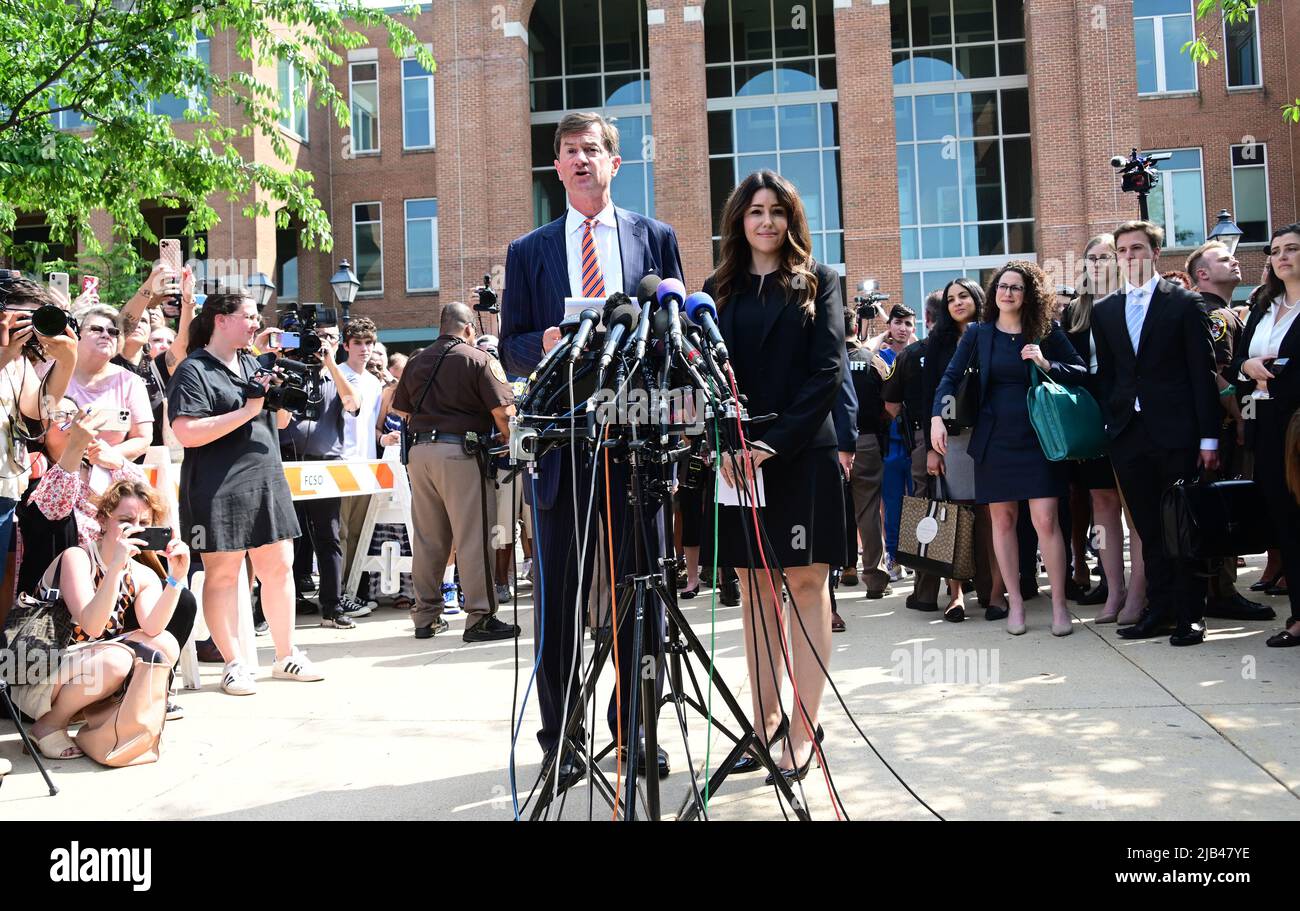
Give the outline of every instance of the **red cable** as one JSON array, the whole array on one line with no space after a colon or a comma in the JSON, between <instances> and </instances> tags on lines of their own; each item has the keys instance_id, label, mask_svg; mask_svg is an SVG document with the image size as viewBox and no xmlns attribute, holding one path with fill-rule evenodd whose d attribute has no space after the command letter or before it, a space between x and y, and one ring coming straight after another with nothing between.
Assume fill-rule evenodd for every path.
<instances>
[{"instance_id":1,"label":"red cable","mask_svg":"<svg viewBox=\"0 0 1300 911\"><path fill-rule=\"evenodd\" d=\"M843 820L827 771L823 753L800 697L792 665L792 653L785 634L781 598L776 591L771 572L767 562L758 519L755 482L753 490L755 495L750 497L750 507L758 551L773 598L779 637L782 645L784 665L791 681L795 707L818 759L820 767L827 785L832 806L839 821ZM738 409L736 418L742 454L746 457L743 462L746 471L749 465L749 452ZM731 365L727 363L726 370L734 400L739 402L739 395Z\"/></svg>"}]
</instances>

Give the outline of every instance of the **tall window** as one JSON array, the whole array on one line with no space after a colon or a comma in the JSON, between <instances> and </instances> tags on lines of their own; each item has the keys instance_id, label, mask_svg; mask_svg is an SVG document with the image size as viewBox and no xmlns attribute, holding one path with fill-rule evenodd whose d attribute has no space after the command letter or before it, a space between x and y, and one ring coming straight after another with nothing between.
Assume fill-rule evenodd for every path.
<instances>
[{"instance_id":1,"label":"tall window","mask_svg":"<svg viewBox=\"0 0 1300 911\"><path fill-rule=\"evenodd\" d=\"M1134 26L1139 94L1169 93L1195 91L1197 87L1196 65L1189 55L1182 52L1182 46L1193 39L1192 0L1134 0Z\"/></svg>"},{"instance_id":2,"label":"tall window","mask_svg":"<svg viewBox=\"0 0 1300 911\"><path fill-rule=\"evenodd\" d=\"M705 6L706 72L711 199L715 248L720 237L722 208L734 187L752 171L767 168L781 174L796 187L805 207L813 242L813 255L817 261L843 269L843 226L841 216L838 104L832 0L712 0Z\"/></svg>"},{"instance_id":3,"label":"tall window","mask_svg":"<svg viewBox=\"0 0 1300 911\"><path fill-rule=\"evenodd\" d=\"M435 147L435 137L434 76L415 58L402 59L403 135L404 149L421 149Z\"/></svg>"},{"instance_id":4,"label":"tall window","mask_svg":"<svg viewBox=\"0 0 1300 911\"><path fill-rule=\"evenodd\" d=\"M1256 9L1250 9L1245 21L1237 23L1224 22L1224 36L1226 51L1227 84L1231 88L1258 87L1262 85L1260 54L1258 13Z\"/></svg>"},{"instance_id":5,"label":"tall window","mask_svg":"<svg viewBox=\"0 0 1300 911\"><path fill-rule=\"evenodd\" d=\"M1205 241L1206 221L1201 149L1173 150L1171 159L1158 162L1160 180L1148 199L1150 221L1165 228L1165 249L1194 248Z\"/></svg>"},{"instance_id":6,"label":"tall window","mask_svg":"<svg viewBox=\"0 0 1300 911\"><path fill-rule=\"evenodd\" d=\"M353 264L360 283L359 294L381 293L384 287L383 272L381 202L353 203Z\"/></svg>"},{"instance_id":7,"label":"tall window","mask_svg":"<svg viewBox=\"0 0 1300 911\"><path fill-rule=\"evenodd\" d=\"M277 299L282 302L295 302L299 300L299 278L298 274L299 256L299 229L291 222L290 227L276 229L276 262L274 279L276 286Z\"/></svg>"},{"instance_id":8,"label":"tall window","mask_svg":"<svg viewBox=\"0 0 1300 911\"><path fill-rule=\"evenodd\" d=\"M380 148L379 96L378 91L377 62L372 61L350 63L351 127L351 148L354 153L361 154L377 152Z\"/></svg>"},{"instance_id":9,"label":"tall window","mask_svg":"<svg viewBox=\"0 0 1300 911\"><path fill-rule=\"evenodd\" d=\"M1269 202L1266 148L1262 143L1245 145L1234 145L1231 149L1232 173L1234 208L1233 213L1236 224L1244 231L1240 243L1268 243L1271 228Z\"/></svg>"},{"instance_id":10,"label":"tall window","mask_svg":"<svg viewBox=\"0 0 1300 911\"><path fill-rule=\"evenodd\" d=\"M529 43L533 180L535 224L545 224L565 212L565 194L554 168L554 135L556 126L568 110L596 110L614 121L620 132L621 168L611 187L614 205L653 216L653 142L650 116L648 47L645 0L538 0L529 22Z\"/></svg>"},{"instance_id":11,"label":"tall window","mask_svg":"<svg viewBox=\"0 0 1300 911\"><path fill-rule=\"evenodd\" d=\"M891 7L896 145L904 303L921 313L925 295L957 277L966 276L982 282L1010 258L1035 259L1032 158L1029 131L1029 102L1024 50L1024 16L1020 0L893 0Z\"/></svg>"},{"instance_id":12,"label":"tall window","mask_svg":"<svg viewBox=\"0 0 1300 911\"><path fill-rule=\"evenodd\" d=\"M175 119L182 119L187 110L197 110L209 103L207 96L194 87L184 97L167 94L151 100L149 104L150 113L163 115ZM210 69L210 39L204 32L195 30L193 40L187 50L188 56L203 63L204 69Z\"/></svg>"},{"instance_id":13,"label":"tall window","mask_svg":"<svg viewBox=\"0 0 1300 911\"><path fill-rule=\"evenodd\" d=\"M438 204L435 198L405 200L406 286L408 292L436 291L439 287L438 256L438 231L437 226Z\"/></svg>"},{"instance_id":14,"label":"tall window","mask_svg":"<svg viewBox=\"0 0 1300 911\"><path fill-rule=\"evenodd\" d=\"M296 65L281 59L278 63L278 78L281 113L280 124L304 141L308 141L308 84L301 70Z\"/></svg>"}]
</instances>

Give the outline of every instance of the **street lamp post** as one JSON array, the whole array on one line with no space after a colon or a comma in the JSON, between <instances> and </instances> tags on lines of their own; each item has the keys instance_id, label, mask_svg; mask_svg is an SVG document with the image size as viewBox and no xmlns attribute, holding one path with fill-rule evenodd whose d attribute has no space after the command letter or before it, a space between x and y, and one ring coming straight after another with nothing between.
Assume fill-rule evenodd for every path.
<instances>
[{"instance_id":1,"label":"street lamp post","mask_svg":"<svg viewBox=\"0 0 1300 911\"><path fill-rule=\"evenodd\" d=\"M259 312L263 310L275 293L276 287L272 280L265 274L260 272L253 275L247 282L247 289L254 300Z\"/></svg>"},{"instance_id":2,"label":"street lamp post","mask_svg":"<svg viewBox=\"0 0 1300 911\"><path fill-rule=\"evenodd\" d=\"M339 269L330 279L330 284L341 309L343 325L348 324L350 307L355 299L360 283L355 273L346 259L341 262Z\"/></svg>"},{"instance_id":3,"label":"street lamp post","mask_svg":"<svg viewBox=\"0 0 1300 911\"><path fill-rule=\"evenodd\" d=\"M1230 254L1235 254L1236 247L1245 232L1233 222L1229 212L1226 208L1221 210L1217 217L1217 223L1209 234L1209 240L1219 240L1226 245Z\"/></svg>"}]
</instances>

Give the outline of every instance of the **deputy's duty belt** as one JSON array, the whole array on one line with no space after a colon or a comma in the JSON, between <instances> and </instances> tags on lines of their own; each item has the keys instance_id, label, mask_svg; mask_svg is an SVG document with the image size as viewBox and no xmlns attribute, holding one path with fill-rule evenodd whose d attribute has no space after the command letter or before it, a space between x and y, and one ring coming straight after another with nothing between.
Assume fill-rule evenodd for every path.
<instances>
[{"instance_id":1,"label":"deputy's duty belt","mask_svg":"<svg viewBox=\"0 0 1300 911\"><path fill-rule=\"evenodd\" d=\"M436 442L463 444L464 440L464 434L459 434L433 431L416 432L412 434L411 446L427 443Z\"/></svg>"}]
</instances>

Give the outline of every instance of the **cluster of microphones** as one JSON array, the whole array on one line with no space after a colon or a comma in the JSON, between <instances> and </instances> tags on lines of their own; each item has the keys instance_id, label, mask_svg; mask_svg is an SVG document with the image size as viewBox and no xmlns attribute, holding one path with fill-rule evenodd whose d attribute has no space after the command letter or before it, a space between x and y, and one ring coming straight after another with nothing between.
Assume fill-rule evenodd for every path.
<instances>
[{"instance_id":1,"label":"cluster of microphones","mask_svg":"<svg viewBox=\"0 0 1300 911\"><path fill-rule=\"evenodd\" d=\"M730 359L717 324L718 312L713 297L703 292L688 294L682 282L649 274L639 283L636 301L621 291L608 296L602 314L592 307L566 317L560 326L561 340L540 363L534 377L544 376L558 363L575 363L596 344L600 345L596 363L598 375L597 386L602 385L610 366L619 355L640 361L654 342L661 341L669 358L679 355L694 364L702 359L701 351L707 349L714 364L724 364ZM596 334L603 327L603 342Z\"/></svg>"}]
</instances>

